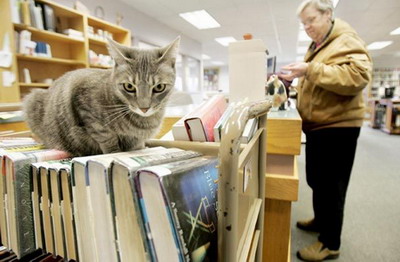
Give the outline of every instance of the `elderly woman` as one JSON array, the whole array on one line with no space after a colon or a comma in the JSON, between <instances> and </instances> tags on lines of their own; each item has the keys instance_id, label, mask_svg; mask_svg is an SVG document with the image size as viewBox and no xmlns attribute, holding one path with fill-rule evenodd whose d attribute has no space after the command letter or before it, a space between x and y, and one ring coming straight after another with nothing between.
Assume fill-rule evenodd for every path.
<instances>
[{"instance_id":1,"label":"elderly woman","mask_svg":"<svg viewBox=\"0 0 400 262\"><path fill-rule=\"evenodd\" d=\"M297 254L300 259L308 261L318 261L335 258L339 256L340 241L344 212L345 199L356 150L357 141L364 118L364 105L362 91L370 81L372 63L364 43L353 28L345 22L333 17L333 6L331 0L306 0L299 6L298 16L312 42L305 57L303 62L293 63L281 68L290 72L278 75L283 79L289 81L299 77L298 92L298 109L303 121L303 130L306 136L306 172L307 182L313 192L313 202L314 218L306 221L297 221L297 227L304 230L320 232L318 241L312 245L301 250Z\"/></svg>"}]
</instances>

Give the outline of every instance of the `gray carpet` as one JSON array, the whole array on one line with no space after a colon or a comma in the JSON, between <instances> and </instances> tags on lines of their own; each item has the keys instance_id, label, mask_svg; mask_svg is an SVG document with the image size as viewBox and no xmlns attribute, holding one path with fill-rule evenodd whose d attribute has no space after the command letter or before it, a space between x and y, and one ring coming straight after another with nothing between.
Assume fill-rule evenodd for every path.
<instances>
[{"instance_id":1,"label":"gray carpet","mask_svg":"<svg viewBox=\"0 0 400 262\"><path fill-rule=\"evenodd\" d=\"M379 130L373 129L365 125L362 129L358 142L357 151L351 179L347 194L344 223L342 237L341 256L335 261L342 262L400 262L400 135L389 135ZM292 232L291 243L291 261L300 261L296 257L297 250L315 242L318 235L302 231L296 228L295 224L297 220L311 218L313 214L312 210L311 191L305 180L305 168L304 145L302 145L302 152L298 158L300 182L299 191L299 200L293 203L291 225Z\"/></svg>"}]
</instances>

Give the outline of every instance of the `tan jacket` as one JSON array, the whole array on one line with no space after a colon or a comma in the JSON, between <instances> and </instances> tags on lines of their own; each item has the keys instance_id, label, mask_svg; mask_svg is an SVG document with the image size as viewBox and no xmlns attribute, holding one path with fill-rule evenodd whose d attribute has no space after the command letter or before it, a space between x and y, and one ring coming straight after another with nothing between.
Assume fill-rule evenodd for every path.
<instances>
[{"instance_id":1,"label":"tan jacket","mask_svg":"<svg viewBox=\"0 0 400 262\"><path fill-rule=\"evenodd\" d=\"M364 43L359 37L353 28L345 22L336 18L333 27L329 35L319 47L313 51L312 44L305 57L305 62L309 63L306 75L300 79L298 86L299 95L298 98L298 109L303 121L303 130L306 131L330 127L361 127L364 116L364 106L362 90L366 87L371 79L372 62Z\"/></svg>"}]
</instances>

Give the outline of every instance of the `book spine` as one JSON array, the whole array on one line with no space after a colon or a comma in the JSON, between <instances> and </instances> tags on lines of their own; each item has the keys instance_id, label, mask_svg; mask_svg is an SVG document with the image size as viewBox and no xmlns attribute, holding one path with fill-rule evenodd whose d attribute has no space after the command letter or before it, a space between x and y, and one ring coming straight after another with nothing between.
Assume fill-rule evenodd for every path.
<instances>
[{"instance_id":1,"label":"book spine","mask_svg":"<svg viewBox=\"0 0 400 262\"><path fill-rule=\"evenodd\" d=\"M22 21L24 25L30 26L31 24L31 17L30 13L29 4L27 1L23 1L20 3L21 7Z\"/></svg>"},{"instance_id":2,"label":"book spine","mask_svg":"<svg viewBox=\"0 0 400 262\"><path fill-rule=\"evenodd\" d=\"M16 174L15 175L15 214L17 230L17 240L19 248L18 254L20 258L34 251L36 242L35 244L34 226L31 193L30 169L30 165L35 159L33 158L29 158L24 160L16 162L15 167Z\"/></svg>"}]
</instances>

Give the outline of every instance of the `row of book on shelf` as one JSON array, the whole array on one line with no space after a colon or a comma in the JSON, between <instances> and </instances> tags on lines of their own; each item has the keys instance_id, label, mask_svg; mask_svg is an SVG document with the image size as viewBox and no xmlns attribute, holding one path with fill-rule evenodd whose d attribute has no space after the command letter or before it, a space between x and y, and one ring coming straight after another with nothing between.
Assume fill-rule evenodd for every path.
<instances>
[{"instance_id":1,"label":"row of book on shelf","mask_svg":"<svg viewBox=\"0 0 400 262\"><path fill-rule=\"evenodd\" d=\"M46 4L38 2L31 0L8 0L10 1L12 21L17 24L23 24L34 27L38 29L51 31L54 32L56 31L56 20L54 11L52 7Z\"/></svg>"},{"instance_id":2,"label":"row of book on shelf","mask_svg":"<svg viewBox=\"0 0 400 262\"><path fill-rule=\"evenodd\" d=\"M185 141L214 142L220 142L223 135L229 128L229 118L233 113L237 105L234 103L227 104L226 99L224 95L214 95L209 99L200 104L193 110L177 121L172 127L172 133L174 140ZM246 143L250 141L257 128L257 119L253 118L247 122L242 135L241 140L242 143Z\"/></svg>"},{"instance_id":3,"label":"row of book on shelf","mask_svg":"<svg viewBox=\"0 0 400 262\"><path fill-rule=\"evenodd\" d=\"M37 41L32 41L31 38L32 34L30 31L26 30L19 31L21 32L14 31L15 37L15 47L16 53L33 56L48 57L52 57L51 48L49 44L45 42Z\"/></svg>"},{"instance_id":4,"label":"row of book on shelf","mask_svg":"<svg viewBox=\"0 0 400 262\"><path fill-rule=\"evenodd\" d=\"M41 261L48 256L75 261L165 261L217 261L217 216L218 158L214 156L206 156L196 152L173 148L155 147L129 152L70 158L66 152L47 149L30 138L12 138L0 140L1 169L0 190L0 223L1 243L14 257L28 261Z\"/></svg>"}]
</instances>

